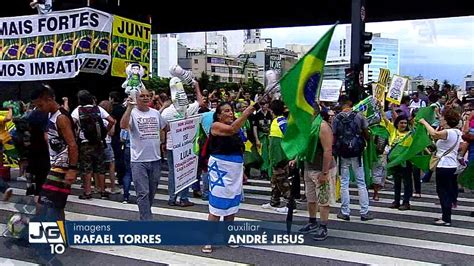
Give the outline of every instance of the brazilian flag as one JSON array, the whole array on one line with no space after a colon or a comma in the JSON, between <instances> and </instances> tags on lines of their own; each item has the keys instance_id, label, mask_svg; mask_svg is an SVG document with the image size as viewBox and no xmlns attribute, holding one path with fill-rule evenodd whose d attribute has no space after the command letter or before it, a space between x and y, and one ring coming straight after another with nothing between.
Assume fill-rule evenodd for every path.
<instances>
[{"instance_id":1,"label":"brazilian flag","mask_svg":"<svg viewBox=\"0 0 474 266\"><path fill-rule=\"evenodd\" d=\"M428 170L429 166L430 157L422 152L432 143L431 139L424 125L418 122L421 118L425 119L428 123L432 124L435 118L434 107L423 107L425 108L420 108L415 118L416 124L413 130L400 141L391 151L388 157L389 161L387 165L387 169L391 168L397 165L403 164L407 161L410 161L422 170Z\"/></svg>"},{"instance_id":2,"label":"brazilian flag","mask_svg":"<svg viewBox=\"0 0 474 266\"><path fill-rule=\"evenodd\" d=\"M312 48L308 53L295 64L280 80L280 84L283 100L288 108L290 113L286 132L282 142L282 147L288 158L292 159L304 152L308 144L309 137L314 115L314 104L322 82L323 72L324 67L328 50L333 33L337 24L334 24Z\"/></svg>"}]
</instances>

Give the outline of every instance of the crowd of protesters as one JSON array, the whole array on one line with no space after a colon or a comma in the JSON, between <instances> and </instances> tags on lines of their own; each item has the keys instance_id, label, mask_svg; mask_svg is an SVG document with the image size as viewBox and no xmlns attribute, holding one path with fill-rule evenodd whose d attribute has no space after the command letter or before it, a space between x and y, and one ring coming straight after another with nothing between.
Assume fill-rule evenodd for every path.
<instances>
[{"instance_id":1,"label":"crowd of protesters","mask_svg":"<svg viewBox=\"0 0 474 266\"><path fill-rule=\"evenodd\" d=\"M204 153L199 156L198 181L192 187L192 195L209 202L209 221L218 221L222 216L225 221L233 221L240 204L244 200L243 185L249 183L249 177L268 181L272 185L268 204L273 208L284 207L291 196L301 202L307 202L309 221L299 232L312 234L315 240L325 240L328 234L329 207L336 203L336 191L340 189L341 207L336 218L347 221L351 220L349 188L350 176L353 175L358 191L361 221L375 219L370 211L369 188L374 188L372 200L377 201L387 178L387 154L413 130L416 112L421 108L432 106L436 118L433 124L420 119L434 142L435 153L440 159L433 171L423 172L409 162L396 166L390 176L394 184L394 200L391 207L401 211L410 210L411 197L422 197L422 182L429 182L432 175L436 175L436 185L443 216L435 221L435 225L450 226L452 208L456 208L458 191L465 189L458 184L456 171L459 165L474 161L474 88L469 88L467 94L460 99L454 89L447 86L442 89L415 92L403 97L400 105L388 104L381 113L381 123L389 133L387 139L375 139L379 161L373 168L373 184L367 184L363 167L362 152L369 142L368 121L364 116L353 110L353 103L343 96L338 103L317 103L314 107L315 118L310 136L316 143L315 153L302 158L287 158L281 146L288 124L288 110L280 97L254 95L241 89L237 92L222 89L209 92L200 88L197 81L193 85L195 102L188 105L184 114L179 113L171 101L170 95L164 92L157 94L143 87L140 91L135 104L117 92L111 92L109 98L99 102L91 92L84 90L77 92L78 106L71 111L66 97L59 103L52 88L45 84L33 92L29 107L15 114L14 105L6 105L6 114L0 120L0 135L7 135L6 122L13 120L17 126L15 142L20 154L21 175L35 185L31 193L36 196L37 212L59 219L64 219L64 208L73 183L82 184L81 200L91 200L96 192L101 199L109 199L110 194L121 194L123 204L131 203L130 190L133 182L141 221L154 219L151 210L163 168L168 168L168 206L189 207L194 205L189 198L189 187L176 194L174 190L173 161L173 145L169 132L169 121L201 113L201 124L207 136ZM0 177L0 192L4 193L3 199L8 201L13 191ZM21 134L21 121L27 121L27 134ZM212 252L212 246L204 246L202 252ZM305 185L304 194L300 190L300 181ZM17 139L28 134L28 141ZM2 144L6 143L8 137L2 137ZM320 222L316 217L320 211ZM340 185L336 186L338 177Z\"/></svg>"}]
</instances>

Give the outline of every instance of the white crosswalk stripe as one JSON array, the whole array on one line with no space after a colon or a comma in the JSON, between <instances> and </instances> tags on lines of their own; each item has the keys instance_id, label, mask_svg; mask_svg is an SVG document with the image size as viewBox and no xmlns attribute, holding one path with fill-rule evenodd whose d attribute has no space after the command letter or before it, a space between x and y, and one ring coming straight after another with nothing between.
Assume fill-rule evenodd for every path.
<instances>
[{"instance_id":1,"label":"white crosswalk stripe","mask_svg":"<svg viewBox=\"0 0 474 266\"><path fill-rule=\"evenodd\" d=\"M287 256L295 256L302 261L300 265L311 264L309 259L322 259L336 263L348 263L398 265L427 265L446 264L464 259L470 261L474 260L474 217L469 217L468 212L474 211L474 199L467 194L458 198L458 208L452 211L453 227L439 227L431 224L428 220L440 217L440 207L435 193L423 193L423 200L411 199L412 210L400 211L388 208L393 196L392 191L381 191L381 200L369 208L375 214L376 220L362 222L356 214L361 207L357 204L349 204L354 212L349 223L338 220L334 211L330 214L329 237L327 241L293 246L244 246L241 250L226 249L225 254L214 253L208 257L202 256L199 251L199 247L185 249L167 250L160 247L116 246L90 247L82 246L73 248L86 254L95 254L134 259L140 262L157 262L167 264L220 265L260 264L251 260L249 254L255 255L255 261L269 252L277 259L277 264ZM116 201L121 196L112 196L112 200L93 199L89 200L80 200L76 195L82 192L79 185L73 185L74 194L69 197L65 217L69 220L113 220L138 219L138 208L136 204L123 204ZM257 180L250 180L251 185L244 185L246 201L240 205L241 212L236 216L239 221L258 221L262 220L283 222L286 216L260 206L269 201L269 181ZM160 191L154 196L157 201L151 209L155 217L166 217L173 220L207 220L207 202L200 199L192 199L196 206L189 208L170 207L166 205L169 196L161 193L167 189L167 177L162 177L159 187ZM9 214L16 212L18 207L13 203L0 203L0 213L5 212ZM301 203L293 219L304 222L309 215ZM16 182L13 186L15 195L25 195L24 182ZM11 257L19 262L31 263L31 261L23 261L21 257ZM358 197L351 194L351 199L357 202ZM297 230L301 225L294 225L292 230ZM243 249L247 255L237 254ZM349 188L352 193L356 192L357 188ZM136 196L135 192L131 190L131 197ZM16 196L13 202L22 199ZM334 208L339 209L339 203ZM0 253L0 263L2 258Z\"/></svg>"}]
</instances>

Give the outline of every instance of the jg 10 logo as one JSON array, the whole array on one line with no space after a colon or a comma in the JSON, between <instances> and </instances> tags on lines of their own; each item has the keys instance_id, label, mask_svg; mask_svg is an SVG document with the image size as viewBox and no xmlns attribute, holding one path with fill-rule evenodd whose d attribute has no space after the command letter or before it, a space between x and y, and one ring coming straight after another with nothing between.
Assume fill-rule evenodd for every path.
<instances>
[{"instance_id":1,"label":"jg 10 logo","mask_svg":"<svg viewBox=\"0 0 474 266\"><path fill-rule=\"evenodd\" d=\"M49 244L50 248L51 254L63 254L65 251L65 242L64 225L62 221L56 222L29 222L29 243L35 244Z\"/></svg>"}]
</instances>

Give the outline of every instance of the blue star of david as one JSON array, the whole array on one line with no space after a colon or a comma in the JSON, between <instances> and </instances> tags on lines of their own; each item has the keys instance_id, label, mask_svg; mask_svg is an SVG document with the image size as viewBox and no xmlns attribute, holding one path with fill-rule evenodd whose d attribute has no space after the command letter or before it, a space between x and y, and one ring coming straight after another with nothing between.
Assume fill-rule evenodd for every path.
<instances>
[{"instance_id":1,"label":"blue star of david","mask_svg":"<svg viewBox=\"0 0 474 266\"><path fill-rule=\"evenodd\" d=\"M217 176L217 180L214 182L210 181L211 188L211 192L215 186L218 186L225 187L224 183L223 178L228 172L219 169L219 168L216 161L208 168L209 175L212 171L216 172Z\"/></svg>"}]
</instances>

